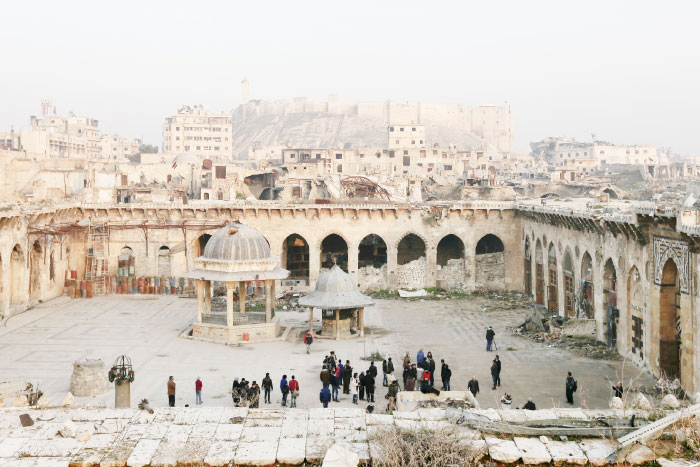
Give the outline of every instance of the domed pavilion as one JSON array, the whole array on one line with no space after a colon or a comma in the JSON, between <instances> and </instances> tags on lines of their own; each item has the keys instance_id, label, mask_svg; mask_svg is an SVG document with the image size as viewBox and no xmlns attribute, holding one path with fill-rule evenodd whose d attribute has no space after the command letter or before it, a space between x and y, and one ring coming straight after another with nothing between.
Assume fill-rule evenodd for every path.
<instances>
[{"instance_id":1,"label":"domed pavilion","mask_svg":"<svg viewBox=\"0 0 700 467\"><path fill-rule=\"evenodd\" d=\"M275 280L286 279L290 272L279 267L279 257L272 256L270 246L262 234L254 228L242 224L234 223L217 230L209 239L201 256L194 260L195 268L183 276L196 280L197 300L197 315L196 322L193 326L193 337L200 337L221 341L232 342L269 340L276 337L279 330L279 318L273 318ZM265 323L253 323L246 314L246 283L252 281L263 281L265 292ZM226 325L203 323L202 314L211 315L212 282L226 283ZM234 318L234 292L237 288L240 314Z\"/></svg>"},{"instance_id":2,"label":"domed pavilion","mask_svg":"<svg viewBox=\"0 0 700 467\"><path fill-rule=\"evenodd\" d=\"M298 305L310 307L309 332L313 334L313 312L314 308L322 309L322 336L333 335L337 338L351 335L351 326L356 323L360 337L364 336L364 308L374 304L371 298L362 294L357 288L352 277L335 264L332 268L319 276L314 291L299 300Z\"/></svg>"}]
</instances>

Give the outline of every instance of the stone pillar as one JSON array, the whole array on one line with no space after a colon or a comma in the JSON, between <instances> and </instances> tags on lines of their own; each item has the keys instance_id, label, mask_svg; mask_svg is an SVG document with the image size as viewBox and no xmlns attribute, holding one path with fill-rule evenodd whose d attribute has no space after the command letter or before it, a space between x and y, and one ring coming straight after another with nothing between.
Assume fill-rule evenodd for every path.
<instances>
[{"instance_id":1,"label":"stone pillar","mask_svg":"<svg viewBox=\"0 0 700 467\"><path fill-rule=\"evenodd\" d=\"M202 323L202 316L204 308L204 281L200 280L196 280L197 305L197 323Z\"/></svg>"},{"instance_id":2,"label":"stone pillar","mask_svg":"<svg viewBox=\"0 0 700 467\"><path fill-rule=\"evenodd\" d=\"M313 307L310 307L309 309L310 313L309 318L309 333L313 335Z\"/></svg>"},{"instance_id":3,"label":"stone pillar","mask_svg":"<svg viewBox=\"0 0 700 467\"><path fill-rule=\"evenodd\" d=\"M320 243L317 244L313 241L309 241L309 287L313 290L320 273Z\"/></svg>"},{"instance_id":4,"label":"stone pillar","mask_svg":"<svg viewBox=\"0 0 700 467\"><path fill-rule=\"evenodd\" d=\"M362 307L358 310L359 316L359 323L360 333L360 337L364 337L364 307Z\"/></svg>"},{"instance_id":5,"label":"stone pillar","mask_svg":"<svg viewBox=\"0 0 700 467\"><path fill-rule=\"evenodd\" d=\"M226 284L226 308L227 312L226 319L226 323L229 328L233 327L233 295L235 284L236 283L228 282Z\"/></svg>"},{"instance_id":6,"label":"stone pillar","mask_svg":"<svg viewBox=\"0 0 700 467\"><path fill-rule=\"evenodd\" d=\"M265 296L265 315L266 323L271 322L272 304L272 299L271 295L272 291L272 285L270 280L264 280Z\"/></svg>"},{"instance_id":7,"label":"stone pillar","mask_svg":"<svg viewBox=\"0 0 700 467\"><path fill-rule=\"evenodd\" d=\"M436 257L437 253L436 246L425 244L426 264L426 282L423 287L435 287L436 285L437 258Z\"/></svg>"},{"instance_id":8,"label":"stone pillar","mask_svg":"<svg viewBox=\"0 0 700 467\"><path fill-rule=\"evenodd\" d=\"M212 310L211 305L212 285L211 281L207 280L205 283L204 291L205 293L205 301L206 313L207 315L211 315Z\"/></svg>"},{"instance_id":9,"label":"stone pillar","mask_svg":"<svg viewBox=\"0 0 700 467\"><path fill-rule=\"evenodd\" d=\"M338 340L340 339L339 320L339 310L337 309L335 310L336 326L336 340Z\"/></svg>"},{"instance_id":10,"label":"stone pillar","mask_svg":"<svg viewBox=\"0 0 700 467\"><path fill-rule=\"evenodd\" d=\"M271 279L271 317L274 318L275 314L276 294L276 281Z\"/></svg>"},{"instance_id":11,"label":"stone pillar","mask_svg":"<svg viewBox=\"0 0 700 467\"><path fill-rule=\"evenodd\" d=\"M387 281L389 289L395 289L397 285L397 280L396 276L398 263L397 260L397 255L398 253L397 248L387 246Z\"/></svg>"},{"instance_id":12,"label":"stone pillar","mask_svg":"<svg viewBox=\"0 0 700 467\"><path fill-rule=\"evenodd\" d=\"M244 315L246 311L245 309L246 287L246 283L242 281L238 283L239 295L239 310L241 315Z\"/></svg>"},{"instance_id":13,"label":"stone pillar","mask_svg":"<svg viewBox=\"0 0 700 467\"><path fill-rule=\"evenodd\" d=\"M130 408L130 381L123 381L121 382L115 382L115 408Z\"/></svg>"},{"instance_id":14,"label":"stone pillar","mask_svg":"<svg viewBox=\"0 0 700 467\"><path fill-rule=\"evenodd\" d=\"M356 285L358 283L359 273L359 260L358 262L359 248L355 243L348 245L348 273L353 279Z\"/></svg>"}]
</instances>

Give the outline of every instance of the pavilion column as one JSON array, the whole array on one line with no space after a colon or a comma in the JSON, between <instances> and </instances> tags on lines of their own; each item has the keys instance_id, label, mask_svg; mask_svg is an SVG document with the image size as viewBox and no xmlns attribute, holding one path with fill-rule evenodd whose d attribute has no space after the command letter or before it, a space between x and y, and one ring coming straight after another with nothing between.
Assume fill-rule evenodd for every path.
<instances>
[{"instance_id":1,"label":"pavilion column","mask_svg":"<svg viewBox=\"0 0 700 467\"><path fill-rule=\"evenodd\" d=\"M204 307L204 281L200 280L196 280L197 305L197 323L202 323L202 315Z\"/></svg>"},{"instance_id":2,"label":"pavilion column","mask_svg":"<svg viewBox=\"0 0 700 467\"><path fill-rule=\"evenodd\" d=\"M275 313L276 295L276 282L275 280L271 280L271 309L272 313L271 315L273 318Z\"/></svg>"},{"instance_id":3,"label":"pavilion column","mask_svg":"<svg viewBox=\"0 0 700 467\"><path fill-rule=\"evenodd\" d=\"M361 307L358 312L359 314L359 323L360 333L360 337L364 337L364 307Z\"/></svg>"},{"instance_id":4,"label":"pavilion column","mask_svg":"<svg viewBox=\"0 0 700 467\"><path fill-rule=\"evenodd\" d=\"M337 309L335 310L336 324L336 340L338 340L340 339L339 320L339 310Z\"/></svg>"},{"instance_id":5,"label":"pavilion column","mask_svg":"<svg viewBox=\"0 0 700 467\"><path fill-rule=\"evenodd\" d=\"M206 312L207 315L211 315L212 311L211 305L212 285L211 281L206 280L208 281L205 281L205 285L204 289Z\"/></svg>"},{"instance_id":6,"label":"pavilion column","mask_svg":"<svg viewBox=\"0 0 700 467\"><path fill-rule=\"evenodd\" d=\"M229 328L233 327L233 295L235 284L236 283L228 282L226 284L226 308L227 312L226 319L226 323Z\"/></svg>"},{"instance_id":7,"label":"pavilion column","mask_svg":"<svg viewBox=\"0 0 700 467\"><path fill-rule=\"evenodd\" d=\"M313 335L313 307L309 307L310 314L309 317L309 333Z\"/></svg>"},{"instance_id":8,"label":"pavilion column","mask_svg":"<svg viewBox=\"0 0 700 467\"><path fill-rule=\"evenodd\" d=\"M246 311L245 310L246 287L246 283L242 281L238 283L239 295L239 308L240 314L244 315Z\"/></svg>"},{"instance_id":9,"label":"pavilion column","mask_svg":"<svg viewBox=\"0 0 700 467\"><path fill-rule=\"evenodd\" d=\"M266 323L271 323L272 303L272 299L271 295L272 291L272 285L270 280L264 280L265 294L265 315Z\"/></svg>"}]
</instances>

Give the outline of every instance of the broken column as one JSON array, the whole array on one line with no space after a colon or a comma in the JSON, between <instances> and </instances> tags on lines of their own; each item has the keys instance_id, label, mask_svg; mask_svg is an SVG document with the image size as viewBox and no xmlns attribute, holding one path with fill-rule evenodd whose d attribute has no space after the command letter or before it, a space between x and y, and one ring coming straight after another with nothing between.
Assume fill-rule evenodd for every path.
<instances>
[{"instance_id":1,"label":"broken column","mask_svg":"<svg viewBox=\"0 0 700 467\"><path fill-rule=\"evenodd\" d=\"M74 396L81 397L95 396L103 394L109 390L109 385L106 368L104 362L99 359L84 359L86 360L74 362L74 368L71 379L70 391Z\"/></svg>"}]
</instances>

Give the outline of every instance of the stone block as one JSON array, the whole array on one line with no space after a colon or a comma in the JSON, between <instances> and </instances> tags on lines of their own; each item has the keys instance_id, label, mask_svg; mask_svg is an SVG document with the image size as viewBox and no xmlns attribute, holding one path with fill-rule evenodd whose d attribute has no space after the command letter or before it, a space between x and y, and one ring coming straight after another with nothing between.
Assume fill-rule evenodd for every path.
<instances>
[{"instance_id":1,"label":"stone block","mask_svg":"<svg viewBox=\"0 0 700 467\"><path fill-rule=\"evenodd\" d=\"M531 438L515 437L514 442L522 454L521 458L523 463L532 465L548 463L551 461L551 457L545 445L536 438Z\"/></svg>"},{"instance_id":2,"label":"stone block","mask_svg":"<svg viewBox=\"0 0 700 467\"><path fill-rule=\"evenodd\" d=\"M279 440L281 432L281 427L243 427L240 442L273 442L277 443Z\"/></svg>"},{"instance_id":3,"label":"stone block","mask_svg":"<svg viewBox=\"0 0 700 467\"><path fill-rule=\"evenodd\" d=\"M606 458L616 451L616 445L611 441L604 439L585 439L579 442L579 445L587 456L589 463L595 466L601 466L606 465L610 462Z\"/></svg>"},{"instance_id":4,"label":"stone block","mask_svg":"<svg viewBox=\"0 0 700 467\"><path fill-rule=\"evenodd\" d=\"M215 423L199 423L194 425L189 437L209 438L213 437L219 425Z\"/></svg>"},{"instance_id":5,"label":"stone block","mask_svg":"<svg viewBox=\"0 0 700 467\"><path fill-rule=\"evenodd\" d=\"M224 411L224 407L208 407L204 408L200 408L200 415L198 419L198 423L218 423L221 419L221 417Z\"/></svg>"},{"instance_id":6,"label":"stone block","mask_svg":"<svg viewBox=\"0 0 700 467\"><path fill-rule=\"evenodd\" d=\"M367 426L372 425L394 425L394 418L392 415L384 414L365 414L365 422Z\"/></svg>"},{"instance_id":7,"label":"stone block","mask_svg":"<svg viewBox=\"0 0 700 467\"><path fill-rule=\"evenodd\" d=\"M151 465L158 466L176 466L181 456L181 450L184 448L185 442L181 440L171 441L162 440L159 443L156 450L151 459Z\"/></svg>"},{"instance_id":8,"label":"stone block","mask_svg":"<svg viewBox=\"0 0 700 467\"><path fill-rule=\"evenodd\" d=\"M83 445L73 438L55 438L50 440L29 440L20 447L16 454L20 457L70 457L78 451Z\"/></svg>"},{"instance_id":9,"label":"stone block","mask_svg":"<svg viewBox=\"0 0 700 467\"><path fill-rule=\"evenodd\" d=\"M281 438L277 450L277 462L284 465L299 465L304 462L306 449L306 438Z\"/></svg>"},{"instance_id":10,"label":"stone block","mask_svg":"<svg viewBox=\"0 0 700 467\"><path fill-rule=\"evenodd\" d=\"M368 438L367 430L346 430L336 429L334 435L336 442L367 442Z\"/></svg>"},{"instance_id":11,"label":"stone block","mask_svg":"<svg viewBox=\"0 0 700 467\"><path fill-rule=\"evenodd\" d=\"M218 440L211 443L208 452L204 459L204 464L211 467L227 466L231 464L234 458L236 450L238 445L238 441L232 441Z\"/></svg>"},{"instance_id":12,"label":"stone block","mask_svg":"<svg viewBox=\"0 0 700 467\"><path fill-rule=\"evenodd\" d=\"M583 465L587 463L587 457L579 446L575 442L569 441L564 442L562 441L551 441L546 445L552 458L553 463L558 466L564 464L568 465L573 464Z\"/></svg>"},{"instance_id":13,"label":"stone block","mask_svg":"<svg viewBox=\"0 0 700 467\"><path fill-rule=\"evenodd\" d=\"M134 449L137 443L136 441L131 441L125 440L116 444L110 449L102 460L100 464L101 467L119 467L124 466Z\"/></svg>"},{"instance_id":14,"label":"stone block","mask_svg":"<svg viewBox=\"0 0 700 467\"><path fill-rule=\"evenodd\" d=\"M191 465L195 466L202 465L208 452L211 441L211 438L200 438L191 436L184 445L178 462L181 465Z\"/></svg>"},{"instance_id":15,"label":"stone block","mask_svg":"<svg viewBox=\"0 0 700 467\"><path fill-rule=\"evenodd\" d=\"M355 418L363 416L365 412L361 409L357 408L337 408L333 410L335 411L334 415L336 419L341 418Z\"/></svg>"},{"instance_id":16,"label":"stone block","mask_svg":"<svg viewBox=\"0 0 700 467\"><path fill-rule=\"evenodd\" d=\"M196 424L200 415L200 410L193 408L183 408L178 412L173 421L173 424L178 425L192 425Z\"/></svg>"},{"instance_id":17,"label":"stone block","mask_svg":"<svg viewBox=\"0 0 700 467\"><path fill-rule=\"evenodd\" d=\"M253 418L249 417L245 420L244 425L246 427L281 427L283 423L283 418L279 417L267 418Z\"/></svg>"},{"instance_id":18,"label":"stone block","mask_svg":"<svg viewBox=\"0 0 700 467\"><path fill-rule=\"evenodd\" d=\"M127 465L131 467L139 467L151 465L151 461L159 446L161 441L152 439L140 439L127 459Z\"/></svg>"},{"instance_id":19,"label":"stone block","mask_svg":"<svg viewBox=\"0 0 700 467\"><path fill-rule=\"evenodd\" d=\"M311 419L335 419L335 414L334 409L325 408L311 408L308 413L308 417L311 421Z\"/></svg>"},{"instance_id":20,"label":"stone block","mask_svg":"<svg viewBox=\"0 0 700 467\"><path fill-rule=\"evenodd\" d=\"M276 460L279 441L261 441L249 442L243 441L239 443L234 456L234 464L238 466L249 465L259 465L264 466L273 465Z\"/></svg>"},{"instance_id":21,"label":"stone block","mask_svg":"<svg viewBox=\"0 0 700 467\"><path fill-rule=\"evenodd\" d=\"M23 438L16 437L12 438L7 438L1 441L0 442L0 458L7 458L15 456L15 455L23 445L29 441L29 438Z\"/></svg>"},{"instance_id":22,"label":"stone block","mask_svg":"<svg viewBox=\"0 0 700 467\"><path fill-rule=\"evenodd\" d=\"M517 462L523 454L513 441L498 439L496 442L494 438L487 438L486 442L489 447L489 455L493 461L509 464Z\"/></svg>"},{"instance_id":23,"label":"stone block","mask_svg":"<svg viewBox=\"0 0 700 467\"><path fill-rule=\"evenodd\" d=\"M332 437L334 433L334 420L330 419L311 419L308 421L307 432L307 437L313 436L328 437Z\"/></svg>"},{"instance_id":24,"label":"stone block","mask_svg":"<svg viewBox=\"0 0 700 467\"><path fill-rule=\"evenodd\" d=\"M358 456L360 463L368 463L370 459L369 443L365 442L340 442L340 441L335 444L349 451L354 453Z\"/></svg>"},{"instance_id":25,"label":"stone block","mask_svg":"<svg viewBox=\"0 0 700 467\"><path fill-rule=\"evenodd\" d=\"M239 424L219 424L217 427L213 438L218 441L226 441L230 443L234 441L236 445L237 444L241 436L243 428L243 425Z\"/></svg>"},{"instance_id":26,"label":"stone block","mask_svg":"<svg viewBox=\"0 0 700 467\"><path fill-rule=\"evenodd\" d=\"M640 465L648 463L653 461L656 459L656 455L654 453L649 447L642 445L634 445L625 457L625 461L631 465Z\"/></svg>"},{"instance_id":27,"label":"stone block","mask_svg":"<svg viewBox=\"0 0 700 467\"><path fill-rule=\"evenodd\" d=\"M418 409L417 411L419 415L421 420L433 420L431 421L440 420L446 420L446 412L444 409L436 408L430 408L428 409Z\"/></svg>"},{"instance_id":28,"label":"stone block","mask_svg":"<svg viewBox=\"0 0 700 467\"><path fill-rule=\"evenodd\" d=\"M160 439L164 438L167 432L171 425L168 423L159 423L155 422L147 425L143 434L142 439Z\"/></svg>"},{"instance_id":29,"label":"stone block","mask_svg":"<svg viewBox=\"0 0 700 467\"><path fill-rule=\"evenodd\" d=\"M327 451L335 442L333 437L323 436L325 437L308 436L306 440L306 452L305 457L307 462L312 463L321 463Z\"/></svg>"},{"instance_id":30,"label":"stone block","mask_svg":"<svg viewBox=\"0 0 700 467\"><path fill-rule=\"evenodd\" d=\"M334 425L336 430L340 429L345 430L362 430L366 429L365 419L364 415L359 417L345 418L336 418Z\"/></svg>"},{"instance_id":31,"label":"stone block","mask_svg":"<svg viewBox=\"0 0 700 467\"><path fill-rule=\"evenodd\" d=\"M165 441L172 442L180 442L184 444L188 438L193 428L192 425L169 425L168 429L163 438Z\"/></svg>"}]
</instances>

